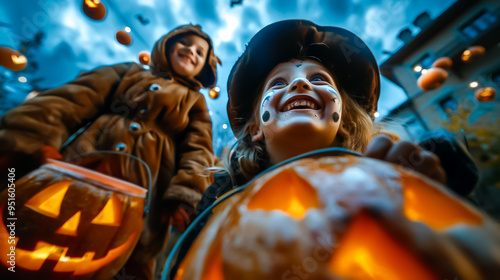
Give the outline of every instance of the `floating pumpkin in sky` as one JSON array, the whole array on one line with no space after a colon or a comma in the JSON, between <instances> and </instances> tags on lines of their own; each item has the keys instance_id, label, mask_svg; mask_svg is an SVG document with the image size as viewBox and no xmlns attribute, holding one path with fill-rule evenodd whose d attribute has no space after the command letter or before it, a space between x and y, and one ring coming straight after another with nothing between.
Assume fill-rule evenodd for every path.
<instances>
[{"instance_id":1,"label":"floating pumpkin in sky","mask_svg":"<svg viewBox=\"0 0 500 280\"><path fill-rule=\"evenodd\" d=\"M83 0L82 5L83 12L90 18L94 20L102 20L106 15L106 8L104 4L99 0Z\"/></svg>"},{"instance_id":2,"label":"floating pumpkin in sky","mask_svg":"<svg viewBox=\"0 0 500 280\"><path fill-rule=\"evenodd\" d=\"M462 61L466 62L470 62L476 59L481 56L485 53L485 48L482 46L472 46L463 52L461 57Z\"/></svg>"},{"instance_id":3,"label":"floating pumpkin in sky","mask_svg":"<svg viewBox=\"0 0 500 280\"><path fill-rule=\"evenodd\" d=\"M141 51L139 54L139 60L142 65L149 65L150 63L150 53L146 51Z\"/></svg>"},{"instance_id":4,"label":"floating pumpkin in sky","mask_svg":"<svg viewBox=\"0 0 500 280\"><path fill-rule=\"evenodd\" d=\"M440 68L446 70L450 70L453 64L453 62L451 58L447 57L442 57L436 60L435 60L431 67L434 68Z\"/></svg>"},{"instance_id":5,"label":"floating pumpkin in sky","mask_svg":"<svg viewBox=\"0 0 500 280\"><path fill-rule=\"evenodd\" d=\"M115 36L118 42L123 45L128 45L132 44L132 38L129 33L123 30L118 30L120 31L117 31Z\"/></svg>"},{"instance_id":6,"label":"floating pumpkin in sky","mask_svg":"<svg viewBox=\"0 0 500 280\"><path fill-rule=\"evenodd\" d=\"M480 102L488 102L496 98L497 92L494 88L490 87L482 87L484 88L480 88L475 91L475 99Z\"/></svg>"},{"instance_id":7,"label":"floating pumpkin in sky","mask_svg":"<svg viewBox=\"0 0 500 280\"><path fill-rule=\"evenodd\" d=\"M318 158L302 158L276 168L253 180L241 191L220 200L218 205L212 210L213 215L191 246L174 276L169 274L167 279L340 279L493 279L500 275L500 225L474 208L439 184L419 174L395 165L372 159L350 156L325 156Z\"/></svg>"},{"instance_id":8,"label":"floating pumpkin in sky","mask_svg":"<svg viewBox=\"0 0 500 280\"><path fill-rule=\"evenodd\" d=\"M129 183L80 167L51 159L49 164L44 165L15 182L15 190L7 189L0 195L2 219L0 221L0 235L2 239L0 245L1 279L87 279L110 279L123 266L133 249L142 231L145 189ZM8 254L15 250L15 273L8 271L12 260ZM9 194L15 192L15 200L9 200ZM8 239L16 240L8 243Z\"/></svg>"},{"instance_id":9,"label":"floating pumpkin in sky","mask_svg":"<svg viewBox=\"0 0 500 280\"><path fill-rule=\"evenodd\" d=\"M212 89L210 89L209 93L209 97L212 99L217 99L219 97L220 89L219 87L215 87Z\"/></svg>"},{"instance_id":10,"label":"floating pumpkin in sky","mask_svg":"<svg viewBox=\"0 0 500 280\"><path fill-rule=\"evenodd\" d=\"M448 78L448 74L446 70L439 68L430 68L418 78L417 83L418 87L422 89L423 90L431 90L439 88L446 80Z\"/></svg>"},{"instance_id":11,"label":"floating pumpkin in sky","mask_svg":"<svg viewBox=\"0 0 500 280\"><path fill-rule=\"evenodd\" d=\"M10 70L21 70L25 68L27 64L27 60L25 56L19 52L10 48L6 47L0 47L0 65Z\"/></svg>"}]
</instances>

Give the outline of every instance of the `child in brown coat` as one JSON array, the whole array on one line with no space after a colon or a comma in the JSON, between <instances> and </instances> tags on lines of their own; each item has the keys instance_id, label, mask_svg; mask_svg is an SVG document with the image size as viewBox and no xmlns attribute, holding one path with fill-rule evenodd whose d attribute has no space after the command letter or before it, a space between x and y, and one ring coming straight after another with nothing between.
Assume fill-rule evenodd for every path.
<instances>
[{"instance_id":1,"label":"child in brown coat","mask_svg":"<svg viewBox=\"0 0 500 280\"><path fill-rule=\"evenodd\" d=\"M21 169L21 158L36 159L27 169L35 168L45 157L57 157L58 151L64 160L73 160L80 154L96 151L117 151L137 157L146 162L152 173L152 188L150 209L145 219L143 232L125 268L126 274L134 276L138 279L153 279L155 258L162 249L167 238L171 215L181 205L185 208L194 208L210 182L209 177L199 176L204 167L213 166L212 126L205 98L198 90L203 87L212 88L217 83L216 66L218 59L214 54L211 38L195 25L185 25L176 28L158 40L152 51L150 71L135 63L126 63L102 67L81 75L73 81L58 88L46 91L6 113L0 121L0 164ZM100 172L114 170L111 174L146 187L148 183L145 169L135 161L125 157L113 157L112 161L103 161L99 166ZM74 140L67 141L74 134Z\"/></svg>"}]
</instances>

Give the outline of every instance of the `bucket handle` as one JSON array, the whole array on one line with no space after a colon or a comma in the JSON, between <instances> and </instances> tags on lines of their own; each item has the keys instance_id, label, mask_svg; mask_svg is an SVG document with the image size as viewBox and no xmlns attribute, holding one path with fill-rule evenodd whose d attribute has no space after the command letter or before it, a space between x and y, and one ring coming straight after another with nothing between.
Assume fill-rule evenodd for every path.
<instances>
[{"instance_id":1,"label":"bucket handle","mask_svg":"<svg viewBox=\"0 0 500 280\"><path fill-rule=\"evenodd\" d=\"M70 161L76 158L76 157L88 155L93 154L111 154L127 156L142 163L146 169L148 178L148 188L147 203L146 203L144 208L143 217L145 217L149 212L151 203L152 187L152 177L151 172L149 167L145 161L135 156L128 154L120 152L114 151L103 151L97 150L99 151L94 151L82 153L69 158Z\"/></svg>"}]
</instances>

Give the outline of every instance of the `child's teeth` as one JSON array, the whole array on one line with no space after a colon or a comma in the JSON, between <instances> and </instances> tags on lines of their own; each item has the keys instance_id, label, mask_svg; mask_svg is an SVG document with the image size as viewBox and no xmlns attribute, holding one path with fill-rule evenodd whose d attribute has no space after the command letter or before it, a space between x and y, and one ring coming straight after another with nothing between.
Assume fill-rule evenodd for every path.
<instances>
[{"instance_id":1,"label":"child's teeth","mask_svg":"<svg viewBox=\"0 0 500 280\"><path fill-rule=\"evenodd\" d=\"M302 101L300 105L303 106L307 105L306 104L306 101Z\"/></svg>"}]
</instances>

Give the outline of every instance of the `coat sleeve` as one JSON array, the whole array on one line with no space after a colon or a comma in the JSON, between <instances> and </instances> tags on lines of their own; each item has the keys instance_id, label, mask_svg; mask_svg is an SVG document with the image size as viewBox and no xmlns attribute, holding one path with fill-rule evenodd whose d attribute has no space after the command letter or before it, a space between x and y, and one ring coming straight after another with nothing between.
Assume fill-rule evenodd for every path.
<instances>
[{"instance_id":1,"label":"coat sleeve","mask_svg":"<svg viewBox=\"0 0 500 280\"><path fill-rule=\"evenodd\" d=\"M0 119L0 151L13 151L27 154L31 154L38 150L45 144L59 149L69 136L90 120L94 119L103 109L107 99L116 89L127 72L139 70L140 67L132 63L101 67L81 75L74 80L60 87L43 92L36 97L23 103L9 111Z\"/></svg>"},{"instance_id":2,"label":"coat sleeve","mask_svg":"<svg viewBox=\"0 0 500 280\"><path fill-rule=\"evenodd\" d=\"M177 171L170 183L163 196L164 200L179 200L187 204L194 209L201 198L201 196L210 184L210 178L204 168L213 166L214 162L214 157L212 145L212 125L207 105L203 95L197 92L198 97L188 114L189 119L189 123L184 132L177 148L178 161L177 166Z\"/></svg>"}]
</instances>

